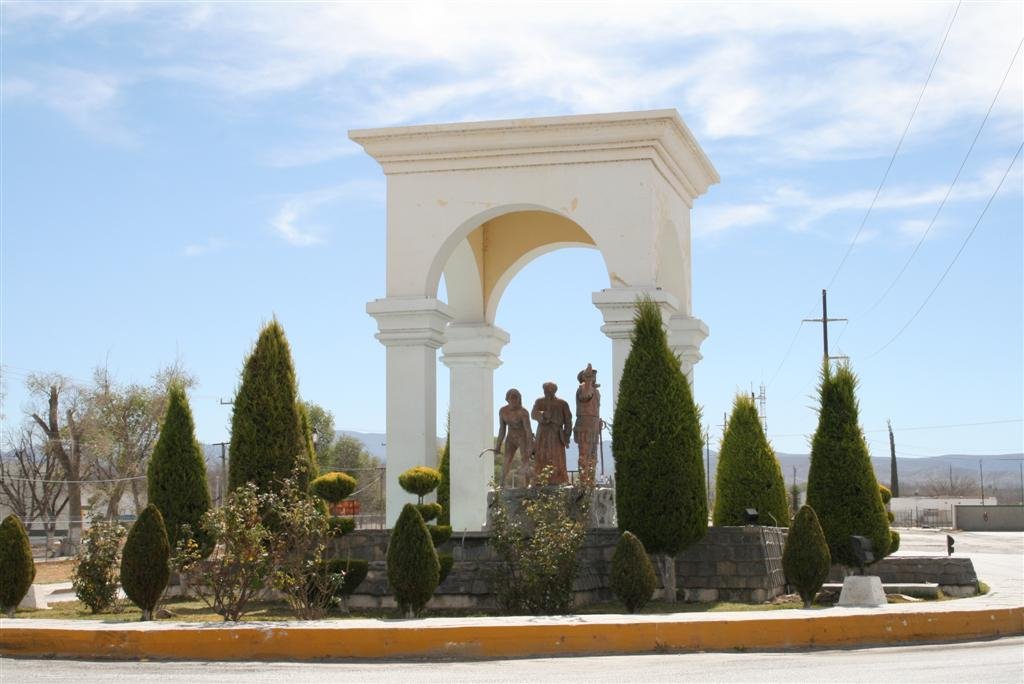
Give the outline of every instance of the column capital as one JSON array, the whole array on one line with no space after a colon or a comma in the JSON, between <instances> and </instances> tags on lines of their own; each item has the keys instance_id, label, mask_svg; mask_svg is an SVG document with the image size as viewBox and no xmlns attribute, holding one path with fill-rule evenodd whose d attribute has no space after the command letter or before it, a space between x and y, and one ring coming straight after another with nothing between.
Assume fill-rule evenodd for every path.
<instances>
[{"instance_id":1,"label":"column capital","mask_svg":"<svg viewBox=\"0 0 1024 684\"><path fill-rule=\"evenodd\" d=\"M483 323L449 323L441 361L450 368L457 366L469 366L494 369L501 365L500 352L510 339L509 333L496 326Z\"/></svg>"},{"instance_id":2,"label":"column capital","mask_svg":"<svg viewBox=\"0 0 1024 684\"><path fill-rule=\"evenodd\" d=\"M447 305L436 298L418 297L389 297L371 301L366 306L366 312L377 321L379 331L375 336L385 347L398 346L422 346L434 349L439 348L445 341L446 326L453 317Z\"/></svg>"},{"instance_id":3,"label":"column capital","mask_svg":"<svg viewBox=\"0 0 1024 684\"><path fill-rule=\"evenodd\" d=\"M612 339L629 339L633 331L637 299L647 296L659 306L664 321L668 321L679 309L679 301L673 294L659 288L626 287L622 288L609 288L592 293L592 302L602 313L605 323L600 330Z\"/></svg>"},{"instance_id":4,"label":"column capital","mask_svg":"<svg viewBox=\"0 0 1024 684\"><path fill-rule=\"evenodd\" d=\"M685 372L691 373L693 366L703 358L699 350L702 343L709 335L708 326L700 319L681 314L677 314L668 320L668 340L670 348L680 357Z\"/></svg>"}]
</instances>

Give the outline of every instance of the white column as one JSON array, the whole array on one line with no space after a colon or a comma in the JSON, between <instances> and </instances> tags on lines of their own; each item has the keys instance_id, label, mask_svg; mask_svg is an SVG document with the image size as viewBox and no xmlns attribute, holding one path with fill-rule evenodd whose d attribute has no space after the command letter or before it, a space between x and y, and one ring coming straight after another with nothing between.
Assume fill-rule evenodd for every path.
<instances>
[{"instance_id":1,"label":"white column","mask_svg":"<svg viewBox=\"0 0 1024 684\"><path fill-rule=\"evenodd\" d=\"M399 474L411 467L425 465L437 467L436 351L445 341L445 326L452 318L445 304L437 299L422 297L392 297L367 303L367 313L376 319L379 331L375 336L386 348L386 443L386 525L392 528L405 503L416 502L416 497L403 491L397 482Z\"/></svg>"},{"instance_id":2,"label":"white column","mask_svg":"<svg viewBox=\"0 0 1024 684\"><path fill-rule=\"evenodd\" d=\"M680 314L671 317L668 322L668 340L670 347L680 358L683 370L693 388L693 366L703 358L699 350L702 342L709 336L709 330L707 326L702 320Z\"/></svg>"},{"instance_id":3,"label":"white column","mask_svg":"<svg viewBox=\"0 0 1024 684\"><path fill-rule=\"evenodd\" d=\"M500 364L500 352L509 339L508 333L498 327L481 323L449 324L441 360L450 370L450 433L451 443L450 462L450 514L453 531L480 531L486 522L488 486L494 475L494 457L492 452L481 453L494 447L493 372Z\"/></svg>"},{"instance_id":4,"label":"white column","mask_svg":"<svg viewBox=\"0 0 1024 684\"><path fill-rule=\"evenodd\" d=\"M610 392L602 396L610 396L612 400L612 416L617 402L617 394L625 362L631 348L631 344L637 300L645 295L658 304L662 314L663 321L668 321L678 309L678 301L672 294L657 288L647 288L631 287L629 288L610 288L593 293L592 302L602 313L605 323L600 329L612 340L612 351L613 365Z\"/></svg>"}]
</instances>

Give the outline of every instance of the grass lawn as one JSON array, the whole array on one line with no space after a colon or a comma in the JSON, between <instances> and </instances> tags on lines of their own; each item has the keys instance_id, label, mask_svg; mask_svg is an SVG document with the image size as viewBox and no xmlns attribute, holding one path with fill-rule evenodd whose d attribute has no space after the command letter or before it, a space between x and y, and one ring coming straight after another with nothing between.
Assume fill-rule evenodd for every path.
<instances>
[{"instance_id":1,"label":"grass lawn","mask_svg":"<svg viewBox=\"0 0 1024 684\"><path fill-rule=\"evenodd\" d=\"M34 584L45 584L71 581L71 575L74 561L71 559L57 561L39 562L35 563L36 573Z\"/></svg>"}]
</instances>

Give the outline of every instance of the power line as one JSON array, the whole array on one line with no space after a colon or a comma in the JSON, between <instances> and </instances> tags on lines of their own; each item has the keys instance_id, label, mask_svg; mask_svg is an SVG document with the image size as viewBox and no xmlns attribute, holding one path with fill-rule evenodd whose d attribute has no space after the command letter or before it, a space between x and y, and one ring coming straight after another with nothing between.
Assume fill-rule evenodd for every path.
<instances>
[{"instance_id":1,"label":"power line","mask_svg":"<svg viewBox=\"0 0 1024 684\"><path fill-rule=\"evenodd\" d=\"M939 204L926 229L919 239L912 252L896 276L877 300L867 309L866 314L874 310L888 295L910 265L930 232L956 184L987 122L1024 43L1024 38L1018 44L1000 84L974 137L962 160L960 165L944 196Z\"/></svg>"},{"instance_id":2,"label":"power line","mask_svg":"<svg viewBox=\"0 0 1024 684\"><path fill-rule=\"evenodd\" d=\"M925 299L908 321L904 324L894 336L880 348L864 359L869 361L890 346L913 322L925 307L944 280L964 250L999 191L1024 148L1024 142L1022 142L1003 175L972 228L949 264Z\"/></svg>"},{"instance_id":3,"label":"power line","mask_svg":"<svg viewBox=\"0 0 1024 684\"><path fill-rule=\"evenodd\" d=\"M949 34L955 22L961 3L958 2L932 63L906 126L899 140L872 200L856 232L826 288L830 288L845 264L866 224L882 190L916 114L940 57Z\"/></svg>"}]
</instances>

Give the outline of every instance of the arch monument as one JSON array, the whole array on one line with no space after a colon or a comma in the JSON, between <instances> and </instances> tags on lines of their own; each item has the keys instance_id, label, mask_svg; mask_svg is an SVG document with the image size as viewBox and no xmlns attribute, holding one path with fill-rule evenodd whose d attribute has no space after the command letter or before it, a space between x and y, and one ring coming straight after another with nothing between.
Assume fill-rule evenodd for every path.
<instances>
[{"instance_id":1,"label":"arch monument","mask_svg":"<svg viewBox=\"0 0 1024 684\"><path fill-rule=\"evenodd\" d=\"M581 246L599 249L608 270L609 287L593 293L592 302L604 315L601 330L611 339L613 366L608 397L614 399L630 344L634 301L646 294L660 305L670 344L690 377L708 328L691 310L690 208L720 177L675 109L653 111L354 130L348 136L380 163L387 179L386 297L369 302L366 310L378 323L377 339L386 347L387 525L392 527L404 503L415 500L398 486L396 474L416 465L437 465L436 353L450 370L451 524L455 532L480 530L486 521L486 492L493 474L492 459L478 456L494 445L493 375L510 334L493 324L498 304L507 285L533 258L562 247ZM445 278L448 302L436 298L442 273Z\"/></svg>"}]
</instances>

